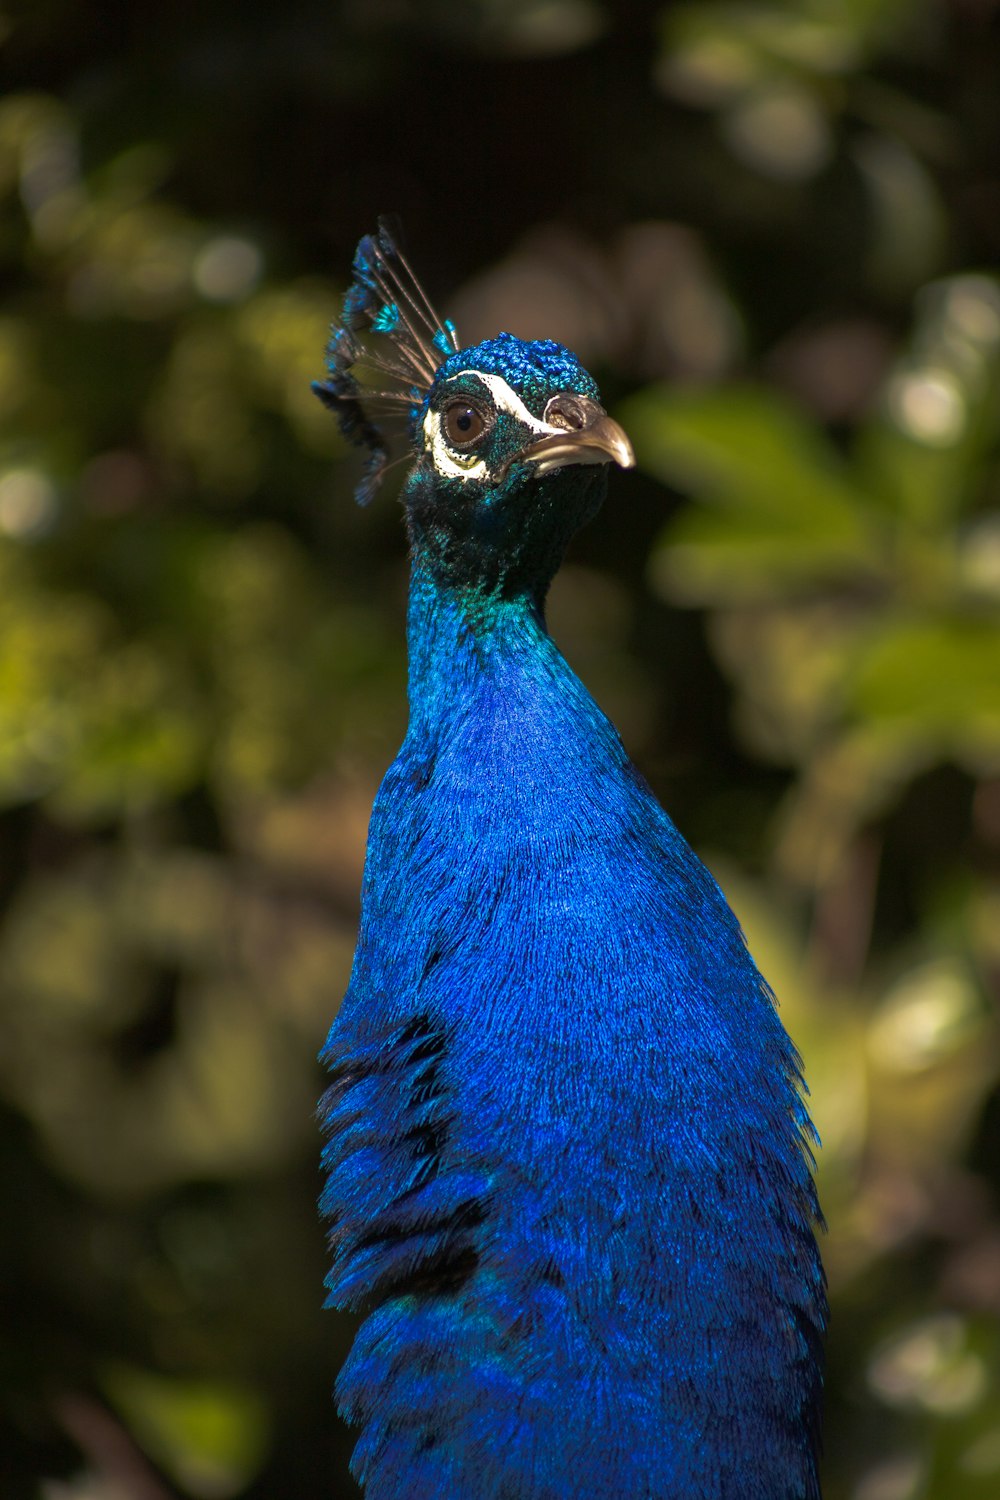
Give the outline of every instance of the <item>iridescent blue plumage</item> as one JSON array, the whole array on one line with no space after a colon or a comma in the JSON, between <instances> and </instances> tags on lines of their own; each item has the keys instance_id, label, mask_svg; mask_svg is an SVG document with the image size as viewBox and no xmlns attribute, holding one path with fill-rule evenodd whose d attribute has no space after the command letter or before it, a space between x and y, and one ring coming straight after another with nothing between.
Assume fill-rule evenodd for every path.
<instances>
[{"instance_id":1,"label":"iridescent blue plumage","mask_svg":"<svg viewBox=\"0 0 1000 1500\"><path fill-rule=\"evenodd\" d=\"M825 1298L813 1227L817 1215L797 1057L723 896L628 759L616 733L554 646L544 627L544 596L570 536L602 503L608 460L631 461L626 438L601 410L593 381L566 349L504 336L448 356L412 395L413 468L403 493L411 545L409 733L377 796L369 834L360 935L349 990L326 1043L324 1212L333 1224L329 1303L365 1314L337 1388L342 1411L361 1428L353 1466L371 1500L814 1500Z\"/></svg>"}]
</instances>

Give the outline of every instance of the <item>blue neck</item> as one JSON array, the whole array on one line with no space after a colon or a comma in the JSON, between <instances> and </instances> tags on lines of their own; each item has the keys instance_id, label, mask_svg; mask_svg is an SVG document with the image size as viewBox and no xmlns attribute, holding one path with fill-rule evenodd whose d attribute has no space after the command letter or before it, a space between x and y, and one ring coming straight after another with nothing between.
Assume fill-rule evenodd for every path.
<instances>
[{"instance_id":1,"label":"blue neck","mask_svg":"<svg viewBox=\"0 0 1000 1500\"><path fill-rule=\"evenodd\" d=\"M361 1465L372 1500L405 1495L655 1495L667 1500L819 1500L814 1451L825 1296L811 1224L817 1205L802 1142L810 1128L797 1088L798 1061L721 893L629 762L614 731L545 632L541 589L502 592L445 575L441 557L414 546L409 617L411 721L406 743L381 788L372 817L361 933L349 991L328 1043L327 1058L343 1071L332 1102L328 1202L337 1215L352 1208L330 1283L335 1306L385 1299L363 1328L340 1383L340 1401L365 1427ZM400 1097L413 1129L397 1129ZM614 1443L600 1424L615 1412ZM523 1317L538 1341L514 1331Z\"/></svg>"},{"instance_id":2,"label":"blue neck","mask_svg":"<svg viewBox=\"0 0 1000 1500\"><path fill-rule=\"evenodd\" d=\"M469 688L478 677L493 676L518 659L556 654L545 626L543 600L532 591L505 598L465 585L454 585L442 579L421 548L413 552L408 615L410 739L441 741L458 723L476 712L475 696Z\"/></svg>"}]
</instances>

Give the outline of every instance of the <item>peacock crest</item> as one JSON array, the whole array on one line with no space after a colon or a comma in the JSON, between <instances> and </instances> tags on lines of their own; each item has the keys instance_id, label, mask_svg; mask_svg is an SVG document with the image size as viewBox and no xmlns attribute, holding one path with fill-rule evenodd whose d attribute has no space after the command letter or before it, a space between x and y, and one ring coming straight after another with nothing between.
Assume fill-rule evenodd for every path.
<instances>
[{"instance_id":1,"label":"peacock crest","mask_svg":"<svg viewBox=\"0 0 1000 1500\"><path fill-rule=\"evenodd\" d=\"M333 325L327 349L328 379L312 383L314 392L336 415L345 438L370 452L355 494L359 505L369 504L391 464L408 459L415 423L442 360L461 348L454 324L438 316L400 247L399 231L388 218L379 218L376 234L362 237L353 262L351 284L345 296L339 321ZM407 449L396 459L390 459L393 441L402 439Z\"/></svg>"}]
</instances>

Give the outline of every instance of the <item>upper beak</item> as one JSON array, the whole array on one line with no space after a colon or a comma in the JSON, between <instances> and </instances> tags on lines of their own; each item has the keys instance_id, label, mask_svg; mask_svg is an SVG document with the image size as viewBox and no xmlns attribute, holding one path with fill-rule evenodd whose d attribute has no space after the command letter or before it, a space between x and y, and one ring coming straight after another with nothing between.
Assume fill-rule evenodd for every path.
<instances>
[{"instance_id":1,"label":"upper beak","mask_svg":"<svg viewBox=\"0 0 1000 1500\"><path fill-rule=\"evenodd\" d=\"M620 425L607 415L599 404L584 397L573 396L573 411L581 419L581 425L566 428L538 440L524 450L521 457L536 464L539 475L571 464L592 464L614 462L624 468L632 468L635 463L634 451L628 437Z\"/></svg>"}]
</instances>

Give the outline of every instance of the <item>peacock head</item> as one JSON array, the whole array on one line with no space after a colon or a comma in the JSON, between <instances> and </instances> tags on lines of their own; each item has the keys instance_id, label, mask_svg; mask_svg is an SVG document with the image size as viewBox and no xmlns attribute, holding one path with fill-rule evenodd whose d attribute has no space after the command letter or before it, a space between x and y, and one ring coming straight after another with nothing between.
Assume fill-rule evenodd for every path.
<instances>
[{"instance_id":1,"label":"peacock head","mask_svg":"<svg viewBox=\"0 0 1000 1500\"><path fill-rule=\"evenodd\" d=\"M604 497L608 463L631 467L635 460L627 436L602 408L595 382L569 350L550 340L525 342L506 332L476 346L462 349L452 323L438 319L399 249L396 238L383 221L377 235L361 240L355 260L353 282L329 343L329 378L313 388L336 413L346 437L371 451L357 499L366 504L390 466L391 419L402 419L403 454L391 461L412 463L403 492L411 538L433 569L451 584L502 594L545 591L572 534L596 513Z\"/></svg>"}]
</instances>

